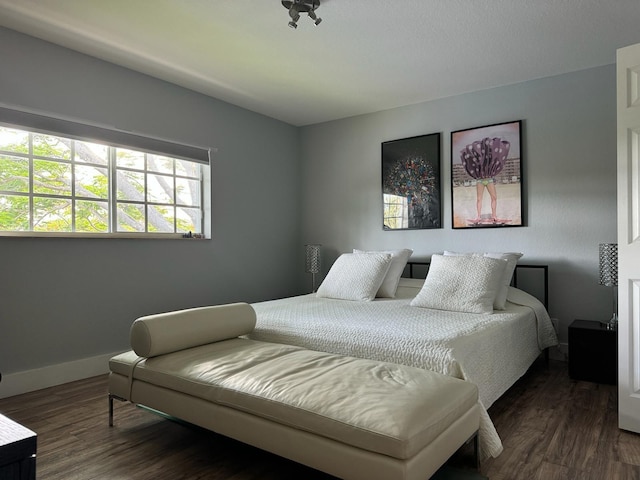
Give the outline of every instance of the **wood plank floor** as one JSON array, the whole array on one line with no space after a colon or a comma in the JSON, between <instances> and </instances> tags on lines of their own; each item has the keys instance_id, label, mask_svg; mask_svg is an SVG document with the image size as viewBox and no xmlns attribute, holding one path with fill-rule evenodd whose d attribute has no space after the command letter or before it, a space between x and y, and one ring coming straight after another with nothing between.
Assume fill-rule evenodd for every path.
<instances>
[{"instance_id":1,"label":"wood plank floor","mask_svg":"<svg viewBox=\"0 0 640 480\"><path fill-rule=\"evenodd\" d=\"M115 403L115 427L109 428L107 418L106 375L0 400L0 412L38 433L37 473L40 480L174 480L185 479L280 480L295 479L326 480L332 477L221 436L165 419L148 411L120 402ZM488 411L503 441L504 453L483 463L481 472L492 480L552 480L556 479L597 480L640 480L640 436L617 429L617 387L569 380L565 363L552 361L548 366L540 361ZM460 455L450 462L464 468L469 456Z\"/></svg>"}]
</instances>

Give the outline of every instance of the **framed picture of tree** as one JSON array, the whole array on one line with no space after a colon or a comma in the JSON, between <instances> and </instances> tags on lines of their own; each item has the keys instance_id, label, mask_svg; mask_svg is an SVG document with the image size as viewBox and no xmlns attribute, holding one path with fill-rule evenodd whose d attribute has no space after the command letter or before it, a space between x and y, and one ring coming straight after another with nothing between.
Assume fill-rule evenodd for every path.
<instances>
[{"instance_id":1,"label":"framed picture of tree","mask_svg":"<svg viewBox=\"0 0 640 480\"><path fill-rule=\"evenodd\" d=\"M523 226L522 189L522 159L521 148L522 120L451 132L451 180L452 202L452 225L453 229L492 227L504 227Z\"/></svg>"},{"instance_id":2,"label":"framed picture of tree","mask_svg":"<svg viewBox=\"0 0 640 480\"><path fill-rule=\"evenodd\" d=\"M426 229L441 228L441 193L440 172L441 152L441 133L435 133L390 141L382 142L382 182L383 204L383 230Z\"/></svg>"}]
</instances>

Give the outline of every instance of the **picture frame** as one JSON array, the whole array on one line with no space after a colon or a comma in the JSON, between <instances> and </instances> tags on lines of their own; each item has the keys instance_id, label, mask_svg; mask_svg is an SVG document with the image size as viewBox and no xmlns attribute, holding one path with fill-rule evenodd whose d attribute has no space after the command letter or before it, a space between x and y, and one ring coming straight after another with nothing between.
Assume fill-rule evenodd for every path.
<instances>
[{"instance_id":1,"label":"picture frame","mask_svg":"<svg viewBox=\"0 0 640 480\"><path fill-rule=\"evenodd\" d=\"M485 228L498 228L524 226L523 214L522 167L522 120L519 120L460 130L451 132L451 177L452 229Z\"/></svg>"},{"instance_id":2,"label":"picture frame","mask_svg":"<svg viewBox=\"0 0 640 480\"><path fill-rule=\"evenodd\" d=\"M428 229L442 228L441 191L441 133L434 133L383 142L381 146L382 176L383 231L399 230Z\"/></svg>"}]
</instances>

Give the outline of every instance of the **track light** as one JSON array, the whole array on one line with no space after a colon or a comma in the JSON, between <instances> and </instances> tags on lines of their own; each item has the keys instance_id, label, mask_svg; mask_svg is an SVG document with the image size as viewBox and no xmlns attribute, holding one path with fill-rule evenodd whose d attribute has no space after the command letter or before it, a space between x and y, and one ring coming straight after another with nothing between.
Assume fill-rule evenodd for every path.
<instances>
[{"instance_id":1,"label":"track light","mask_svg":"<svg viewBox=\"0 0 640 480\"><path fill-rule=\"evenodd\" d=\"M294 10L292 7L289 11L289 14L292 20L288 23L289 27L296 29L297 27L297 21L299 20L300 16L299 12Z\"/></svg>"},{"instance_id":2,"label":"track light","mask_svg":"<svg viewBox=\"0 0 640 480\"><path fill-rule=\"evenodd\" d=\"M312 10L311 9L308 13L308 15L313 21L314 19L314 23L316 26L320 24L322 20L321 18L316 16L315 12Z\"/></svg>"},{"instance_id":3,"label":"track light","mask_svg":"<svg viewBox=\"0 0 640 480\"><path fill-rule=\"evenodd\" d=\"M320 5L320 0L282 0L282 4L289 12L291 19L288 24L291 28L296 29L299 18L301 13L307 13L309 17L313 20L316 26L321 23L322 19L316 15L315 11Z\"/></svg>"}]
</instances>

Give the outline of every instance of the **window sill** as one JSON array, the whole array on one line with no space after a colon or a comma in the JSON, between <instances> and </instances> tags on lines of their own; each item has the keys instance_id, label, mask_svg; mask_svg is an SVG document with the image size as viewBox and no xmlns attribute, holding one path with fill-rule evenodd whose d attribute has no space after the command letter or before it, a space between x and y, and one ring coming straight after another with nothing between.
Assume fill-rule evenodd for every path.
<instances>
[{"instance_id":1,"label":"window sill","mask_svg":"<svg viewBox=\"0 0 640 480\"><path fill-rule=\"evenodd\" d=\"M210 238L183 237L183 233L138 233L132 232L110 233L96 233L74 232L7 232L0 231L0 238L6 237L51 238L68 238L117 239L141 239L148 240L152 239L171 240L210 240Z\"/></svg>"}]
</instances>

